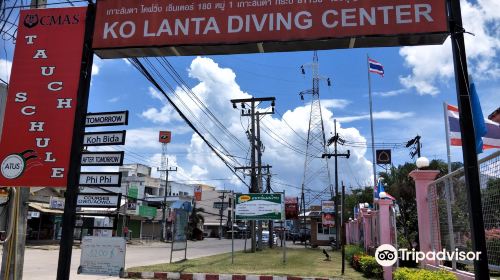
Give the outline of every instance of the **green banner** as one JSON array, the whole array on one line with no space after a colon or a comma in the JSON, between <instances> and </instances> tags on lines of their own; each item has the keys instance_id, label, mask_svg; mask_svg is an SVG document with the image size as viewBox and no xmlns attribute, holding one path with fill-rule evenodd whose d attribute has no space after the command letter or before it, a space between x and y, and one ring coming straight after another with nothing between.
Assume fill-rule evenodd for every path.
<instances>
[{"instance_id":1,"label":"green banner","mask_svg":"<svg viewBox=\"0 0 500 280\"><path fill-rule=\"evenodd\" d=\"M236 194L236 207L235 211L236 219L243 220L282 220L284 217L284 206L283 199L281 194Z\"/></svg>"},{"instance_id":2,"label":"green banner","mask_svg":"<svg viewBox=\"0 0 500 280\"><path fill-rule=\"evenodd\" d=\"M151 219L155 218L157 212L157 208L153 207L140 205L139 208L139 216L145 217Z\"/></svg>"},{"instance_id":3,"label":"green banner","mask_svg":"<svg viewBox=\"0 0 500 280\"><path fill-rule=\"evenodd\" d=\"M137 199L138 197L138 188L136 186L133 186L129 187L127 196L131 197L129 198L133 198Z\"/></svg>"}]
</instances>

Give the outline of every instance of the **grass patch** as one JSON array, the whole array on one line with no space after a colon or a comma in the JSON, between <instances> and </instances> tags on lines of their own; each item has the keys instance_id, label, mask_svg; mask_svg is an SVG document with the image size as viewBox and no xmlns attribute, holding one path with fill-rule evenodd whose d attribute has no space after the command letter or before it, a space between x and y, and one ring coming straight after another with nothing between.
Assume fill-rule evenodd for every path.
<instances>
[{"instance_id":1,"label":"grass patch","mask_svg":"<svg viewBox=\"0 0 500 280\"><path fill-rule=\"evenodd\" d=\"M306 276L332 278L336 277L348 279L365 279L361 274L352 269L347 261L345 267L345 275L341 276L341 256L340 252L328 252L331 257L331 261L324 261L325 257L320 249L312 249L308 248L296 249L287 249L287 264L282 263L282 251L280 247L275 249L266 249L260 252L252 253L236 252L234 258L234 264L231 263L231 253L228 253L184 261L179 263L155 265L129 268L128 271L139 272L147 271L162 272L206 273L233 274L254 274L261 275L292 276Z\"/></svg>"}]
</instances>

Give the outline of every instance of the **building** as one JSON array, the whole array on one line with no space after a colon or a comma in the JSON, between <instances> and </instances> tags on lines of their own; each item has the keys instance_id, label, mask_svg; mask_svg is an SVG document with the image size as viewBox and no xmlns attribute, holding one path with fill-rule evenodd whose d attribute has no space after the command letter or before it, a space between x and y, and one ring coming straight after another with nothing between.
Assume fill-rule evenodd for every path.
<instances>
[{"instance_id":1,"label":"building","mask_svg":"<svg viewBox=\"0 0 500 280\"><path fill-rule=\"evenodd\" d=\"M151 167L140 164L125 164L118 169L122 174L121 193L126 197L120 211L126 218L125 226L127 227L131 238L152 239L160 239L163 214L163 201L166 201L165 217L167 221L166 226L166 238L171 230L170 214L171 210L170 207L174 201L192 201L195 186L171 181L168 182L168 188L166 188L165 180L151 177ZM124 225L120 222L117 229L117 234L121 236Z\"/></svg>"},{"instance_id":2,"label":"building","mask_svg":"<svg viewBox=\"0 0 500 280\"><path fill-rule=\"evenodd\" d=\"M232 194L227 191L218 191L212 186L200 184L202 193L201 196L201 201L197 201L195 207L198 208L203 208L202 216L204 217L204 222L203 231L205 237L219 237L221 230L222 232L222 237L226 233L231 226L233 213L233 201Z\"/></svg>"}]
</instances>

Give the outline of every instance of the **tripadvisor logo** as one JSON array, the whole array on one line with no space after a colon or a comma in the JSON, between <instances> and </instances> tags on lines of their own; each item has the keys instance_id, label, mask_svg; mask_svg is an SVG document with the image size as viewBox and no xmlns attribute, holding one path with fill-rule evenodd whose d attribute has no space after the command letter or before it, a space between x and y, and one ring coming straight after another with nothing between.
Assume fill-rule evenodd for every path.
<instances>
[{"instance_id":1,"label":"tripadvisor logo","mask_svg":"<svg viewBox=\"0 0 500 280\"><path fill-rule=\"evenodd\" d=\"M411 260L417 263L427 260L430 261L438 260L439 261L453 260L460 261L472 261L479 260L480 252L471 252L459 251L456 249L453 251L448 251L445 249L438 251L421 252L414 249L410 250L403 248L398 250L393 246L389 244L383 244L378 247L375 253L375 258L378 264L382 266L390 266L394 265L399 257L404 261Z\"/></svg>"},{"instance_id":2,"label":"tripadvisor logo","mask_svg":"<svg viewBox=\"0 0 500 280\"><path fill-rule=\"evenodd\" d=\"M376 250L375 254L375 258L378 264L382 266L391 266L395 264L398 258L398 253L396 249L396 248L389 244L384 244L380 246Z\"/></svg>"}]
</instances>

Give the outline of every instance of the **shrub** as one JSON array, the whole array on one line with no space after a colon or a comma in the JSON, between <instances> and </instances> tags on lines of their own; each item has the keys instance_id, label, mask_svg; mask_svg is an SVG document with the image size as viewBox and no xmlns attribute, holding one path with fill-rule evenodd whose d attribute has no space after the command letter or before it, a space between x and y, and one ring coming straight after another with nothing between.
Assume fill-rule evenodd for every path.
<instances>
[{"instance_id":1,"label":"shrub","mask_svg":"<svg viewBox=\"0 0 500 280\"><path fill-rule=\"evenodd\" d=\"M361 256L359 262L361 267L362 273L363 271L364 276L371 278L372 277L380 278L382 277L383 269L377 262L375 258L376 257L366 255L362 255L364 256Z\"/></svg>"},{"instance_id":2,"label":"shrub","mask_svg":"<svg viewBox=\"0 0 500 280\"><path fill-rule=\"evenodd\" d=\"M352 259L354 255L358 254L362 254L364 253L364 249L361 247L357 245L346 245L345 248L345 259L352 264Z\"/></svg>"},{"instance_id":3,"label":"shrub","mask_svg":"<svg viewBox=\"0 0 500 280\"><path fill-rule=\"evenodd\" d=\"M362 254L357 254L353 255L351 262L352 267L357 271L362 271L360 261L361 257L365 255Z\"/></svg>"},{"instance_id":4,"label":"shrub","mask_svg":"<svg viewBox=\"0 0 500 280\"><path fill-rule=\"evenodd\" d=\"M444 270L434 271L427 270L423 269L399 268L393 273L393 280L418 280L422 279L429 280L457 280L458 278L452 273Z\"/></svg>"}]
</instances>

